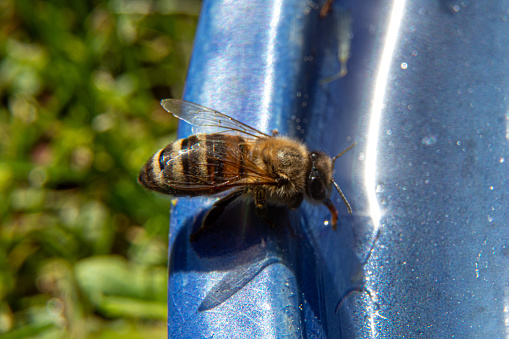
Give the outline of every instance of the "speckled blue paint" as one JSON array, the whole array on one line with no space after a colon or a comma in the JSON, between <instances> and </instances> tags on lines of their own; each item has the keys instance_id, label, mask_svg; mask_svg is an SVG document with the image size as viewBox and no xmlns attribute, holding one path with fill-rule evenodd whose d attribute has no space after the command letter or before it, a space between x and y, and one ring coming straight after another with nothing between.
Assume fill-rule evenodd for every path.
<instances>
[{"instance_id":1,"label":"speckled blue paint","mask_svg":"<svg viewBox=\"0 0 509 339\"><path fill-rule=\"evenodd\" d=\"M170 265L168 291L168 338L242 338L459 337L504 337L508 334L506 308L509 302L508 162L509 27L506 1L433 2L407 1L387 90L378 147L378 196L383 212L381 236L366 266L360 264L368 254L372 239L371 226L363 182L363 155L375 78L392 3L388 1L336 1L333 9L351 8L353 17L353 41L347 76L323 86L319 81L339 72L333 15L321 21L318 16L319 5L311 1L285 0L268 2L204 1L184 98L224 112L267 133L276 128L283 134L301 138L313 149L322 149L333 156L355 140L359 145L337 161L335 178L351 202L355 214L350 217L339 199L336 204L341 214L336 233L323 223L329 218L327 208L304 203L298 211L271 209L271 217L279 227L273 229L259 221L251 207L241 203L228 209L215 227L192 243L188 236L198 227L213 198L179 199L172 212L170 234ZM347 293L366 282L372 293ZM191 134L190 125L180 124L179 136Z\"/></svg>"}]
</instances>

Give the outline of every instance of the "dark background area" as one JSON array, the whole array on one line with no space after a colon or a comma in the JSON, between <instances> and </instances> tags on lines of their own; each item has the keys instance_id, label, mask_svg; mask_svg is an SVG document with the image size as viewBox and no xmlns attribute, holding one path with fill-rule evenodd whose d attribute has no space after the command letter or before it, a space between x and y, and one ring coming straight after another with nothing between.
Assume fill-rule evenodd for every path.
<instances>
[{"instance_id":1,"label":"dark background area","mask_svg":"<svg viewBox=\"0 0 509 339\"><path fill-rule=\"evenodd\" d=\"M0 3L0 324L0 338L141 338L166 336L166 299L168 224L170 200L146 191L135 180L143 163L159 148L171 141L176 135L177 121L158 105L162 98L181 97L200 7L199 1L54 1L5 0Z\"/></svg>"}]
</instances>

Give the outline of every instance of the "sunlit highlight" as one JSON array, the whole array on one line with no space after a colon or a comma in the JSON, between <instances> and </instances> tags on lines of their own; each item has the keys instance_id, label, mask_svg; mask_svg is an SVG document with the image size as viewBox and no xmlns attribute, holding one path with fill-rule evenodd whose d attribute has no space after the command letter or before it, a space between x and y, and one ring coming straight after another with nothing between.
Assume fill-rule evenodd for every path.
<instances>
[{"instance_id":1,"label":"sunlit highlight","mask_svg":"<svg viewBox=\"0 0 509 339\"><path fill-rule=\"evenodd\" d=\"M368 134L368 139L366 151L365 178L365 185L367 192L369 207L369 212L373 222L375 235L380 227L381 212L376 195L376 169L377 147L381 117L388 78L390 68L402 18L405 0L394 0L389 26L376 81ZM371 337L377 337L376 324L375 316L379 315L374 306L372 304L369 313L369 320L371 332ZM369 285L369 274L366 278L366 285Z\"/></svg>"},{"instance_id":2,"label":"sunlit highlight","mask_svg":"<svg viewBox=\"0 0 509 339\"><path fill-rule=\"evenodd\" d=\"M270 10L271 15L269 27L269 39L266 46L267 50L265 53L266 57L266 68L265 77L263 81L263 92L261 102L261 112L265 113L261 115L261 120L259 123L258 129L265 132L269 132L269 120L268 122L270 107L272 103L273 95L272 97L274 82L275 70L275 58L278 34L277 34L279 23L281 19L282 0L271 1L273 10Z\"/></svg>"},{"instance_id":3,"label":"sunlit highlight","mask_svg":"<svg viewBox=\"0 0 509 339\"><path fill-rule=\"evenodd\" d=\"M509 288L506 288L504 291L504 303L503 314L505 329L506 330L505 337L507 339L509 339Z\"/></svg>"},{"instance_id":4,"label":"sunlit highlight","mask_svg":"<svg viewBox=\"0 0 509 339\"><path fill-rule=\"evenodd\" d=\"M381 211L376 198L376 169L377 147L381 117L387 84L388 75L392 60L404 8L405 0L394 0L393 7L388 30L376 81L368 135L368 141L366 150L365 177L365 186L367 190L367 194L370 214L374 225L375 233L380 225Z\"/></svg>"}]
</instances>

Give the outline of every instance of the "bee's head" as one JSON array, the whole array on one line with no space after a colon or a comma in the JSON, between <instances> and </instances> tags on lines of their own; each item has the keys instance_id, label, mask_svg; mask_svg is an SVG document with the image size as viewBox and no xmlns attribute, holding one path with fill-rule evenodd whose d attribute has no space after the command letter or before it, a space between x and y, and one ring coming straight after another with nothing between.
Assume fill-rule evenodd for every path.
<instances>
[{"instance_id":1,"label":"bee's head","mask_svg":"<svg viewBox=\"0 0 509 339\"><path fill-rule=\"evenodd\" d=\"M308 173L306 185L306 195L314 201L321 202L328 206L331 211L335 211L337 220L337 211L333 206L329 198L330 198L332 191L332 186L334 185L347 208L349 214L353 213L351 207L340 188L333 178L333 172L335 160L355 146L355 143L348 147L332 159L323 152L314 151L309 154L310 160L308 169Z\"/></svg>"},{"instance_id":2,"label":"bee's head","mask_svg":"<svg viewBox=\"0 0 509 339\"><path fill-rule=\"evenodd\" d=\"M312 151L309 156L310 160L306 185L306 195L313 200L317 202L323 202L330 197L332 191L333 179L332 174L333 172L332 159L324 153L317 151Z\"/></svg>"}]
</instances>

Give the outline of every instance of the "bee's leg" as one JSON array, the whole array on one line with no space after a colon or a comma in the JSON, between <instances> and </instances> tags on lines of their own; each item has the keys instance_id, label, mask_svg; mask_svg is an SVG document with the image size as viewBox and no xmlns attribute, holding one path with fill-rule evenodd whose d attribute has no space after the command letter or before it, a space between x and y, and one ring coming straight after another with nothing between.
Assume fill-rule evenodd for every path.
<instances>
[{"instance_id":1,"label":"bee's leg","mask_svg":"<svg viewBox=\"0 0 509 339\"><path fill-rule=\"evenodd\" d=\"M337 226L338 218L338 212L336 208L333 204L330 199L328 199L324 201L324 204L329 210L330 211L332 220L331 221L331 225L333 230L336 230Z\"/></svg>"},{"instance_id":2,"label":"bee's leg","mask_svg":"<svg viewBox=\"0 0 509 339\"><path fill-rule=\"evenodd\" d=\"M195 241L200 234L201 234L216 222L219 218L223 212L226 207L237 198L244 193L244 189L239 189L232 192L226 196L214 203L212 208L205 217L201 226L198 230L191 234L190 239L191 241Z\"/></svg>"},{"instance_id":3,"label":"bee's leg","mask_svg":"<svg viewBox=\"0 0 509 339\"><path fill-rule=\"evenodd\" d=\"M265 222L272 227L275 227L275 224L268 218L267 213L266 195L266 191L262 189L255 191L254 198L256 210L257 215Z\"/></svg>"}]
</instances>

